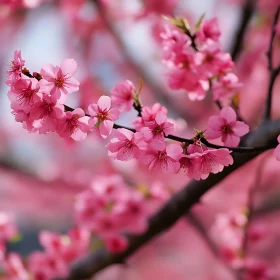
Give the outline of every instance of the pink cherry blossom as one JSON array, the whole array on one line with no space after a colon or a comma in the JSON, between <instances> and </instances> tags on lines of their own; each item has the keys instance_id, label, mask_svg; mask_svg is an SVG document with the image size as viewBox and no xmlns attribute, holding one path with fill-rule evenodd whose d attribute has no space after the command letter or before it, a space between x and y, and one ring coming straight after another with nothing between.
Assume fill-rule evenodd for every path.
<instances>
[{"instance_id":1,"label":"pink cherry blossom","mask_svg":"<svg viewBox=\"0 0 280 280\"><path fill-rule=\"evenodd\" d=\"M58 119L61 119L64 115L64 106L52 100L50 96L43 94L43 96L42 100L38 102L31 108L30 113L30 119L35 120L40 120L40 124L36 125L39 131L39 133L46 133L56 131L58 123Z\"/></svg>"},{"instance_id":2,"label":"pink cherry blossom","mask_svg":"<svg viewBox=\"0 0 280 280\"><path fill-rule=\"evenodd\" d=\"M109 237L105 239L105 244L108 249L109 250L113 253L118 253L122 252L127 248L128 244L128 242L126 238L121 236L112 236L114 237Z\"/></svg>"},{"instance_id":3,"label":"pink cherry blossom","mask_svg":"<svg viewBox=\"0 0 280 280\"><path fill-rule=\"evenodd\" d=\"M40 88L38 81L36 79L32 78L33 79L21 79L12 84L11 89L8 93L9 100L11 101L11 108L16 111L18 110L22 110L26 113L29 113L34 104L41 99L40 93L38 92Z\"/></svg>"},{"instance_id":4,"label":"pink cherry blossom","mask_svg":"<svg viewBox=\"0 0 280 280\"><path fill-rule=\"evenodd\" d=\"M202 152L199 157L200 157L199 167L198 169L201 174L201 178L205 180L205 176L202 175L207 175L211 173L215 174L221 172L225 168L223 167L228 166L233 164L233 159L231 155L229 154L231 153L228 149L224 148L220 148L222 149L208 149Z\"/></svg>"},{"instance_id":5,"label":"pink cherry blossom","mask_svg":"<svg viewBox=\"0 0 280 280\"><path fill-rule=\"evenodd\" d=\"M50 94L54 100L58 100L63 104L66 99L66 94L78 91L80 83L73 77L77 69L77 62L73 59L65 59L60 66L54 66L51 64L46 65L45 67L41 69L41 73L43 78L40 82L43 91Z\"/></svg>"},{"instance_id":6,"label":"pink cherry blossom","mask_svg":"<svg viewBox=\"0 0 280 280\"><path fill-rule=\"evenodd\" d=\"M193 178L200 181L201 175L203 180L203 176L204 177L208 175L202 176L199 171L198 169L200 161L199 155L195 154L191 154L189 155L184 155L180 160L180 166L183 171L186 172L189 178Z\"/></svg>"},{"instance_id":7,"label":"pink cherry blossom","mask_svg":"<svg viewBox=\"0 0 280 280\"><path fill-rule=\"evenodd\" d=\"M88 249L90 248L91 234L89 230L77 226L68 231L67 235L63 236L62 237L62 238L64 245L62 252L63 259L69 264L88 253Z\"/></svg>"},{"instance_id":8,"label":"pink cherry blossom","mask_svg":"<svg viewBox=\"0 0 280 280\"><path fill-rule=\"evenodd\" d=\"M57 254L61 254L64 246L63 240L56 234L52 232L48 231L41 231L39 237L40 244L42 245L47 252Z\"/></svg>"},{"instance_id":9,"label":"pink cherry blossom","mask_svg":"<svg viewBox=\"0 0 280 280\"><path fill-rule=\"evenodd\" d=\"M97 126L102 137L105 138L111 133L113 126L113 121L117 120L118 119L120 114L120 110L116 108L111 108L111 98L107 96L101 96L98 101L97 104L90 104L88 110L91 116L90 120L89 121L89 125L92 129Z\"/></svg>"},{"instance_id":10,"label":"pink cherry blossom","mask_svg":"<svg viewBox=\"0 0 280 280\"><path fill-rule=\"evenodd\" d=\"M88 131L88 121L89 117L85 116L85 114L83 110L79 108L78 108L71 112L66 112L65 116L61 119L59 121L58 128L58 132L61 137L74 139L76 141L80 141L85 139L87 135Z\"/></svg>"},{"instance_id":11,"label":"pink cherry blossom","mask_svg":"<svg viewBox=\"0 0 280 280\"><path fill-rule=\"evenodd\" d=\"M217 42L211 40L207 40L207 41L200 50L197 54L197 58L198 62L199 65L197 70L199 73L201 78L207 79L212 77L219 73L221 63L222 64L224 64L223 58L225 58L219 54L223 53L220 48L220 44Z\"/></svg>"},{"instance_id":12,"label":"pink cherry blossom","mask_svg":"<svg viewBox=\"0 0 280 280\"><path fill-rule=\"evenodd\" d=\"M152 122L154 122L156 116L158 112L163 112L166 116L168 112L167 108L158 103L155 103L151 108L146 106L145 105L142 109L142 117L138 117L133 123L134 126L137 131L139 131L149 123Z\"/></svg>"},{"instance_id":13,"label":"pink cherry blossom","mask_svg":"<svg viewBox=\"0 0 280 280\"><path fill-rule=\"evenodd\" d=\"M15 118L16 122L21 122L23 124L23 128L27 129L30 132L36 132L37 130L38 129L34 127L34 120L33 120L30 118L29 113L27 114L22 110L16 110L11 112L15 115Z\"/></svg>"},{"instance_id":14,"label":"pink cherry blossom","mask_svg":"<svg viewBox=\"0 0 280 280\"><path fill-rule=\"evenodd\" d=\"M143 149L146 144L141 133L138 132L134 133L126 129L116 129L115 134L116 138L111 139L107 146L109 152L109 156L113 157L114 159L123 160L121 161L128 160L129 160L133 158L138 158L141 153L141 148Z\"/></svg>"},{"instance_id":15,"label":"pink cherry blossom","mask_svg":"<svg viewBox=\"0 0 280 280\"><path fill-rule=\"evenodd\" d=\"M237 121L237 117L235 111L230 107L226 107L221 110L219 116L214 116L210 117L208 123L208 127L206 131L207 139L215 139L221 137L221 138L225 145L230 147L234 147L238 146L240 141L240 137L248 133L249 131L249 126L243 122Z\"/></svg>"},{"instance_id":16,"label":"pink cherry blossom","mask_svg":"<svg viewBox=\"0 0 280 280\"><path fill-rule=\"evenodd\" d=\"M10 253L7 257L5 261L5 269L11 280L19 280L17 279L24 280L28 280L29 278L28 272L25 268L23 264L23 261L19 255L15 253Z\"/></svg>"},{"instance_id":17,"label":"pink cherry blossom","mask_svg":"<svg viewBox=\"0 0 280 280\"><path fill-rule=\"evenodd\" d=\"M206 80L202 79L195 73L189 71L185 69L177 69L170 72L169 71L168 78L168 84L170 88L176 90L185 89L188 93L189 98L193 101L198 100L202 100L204 99L209 88L209 82Z\"/></svg>"},{"instance_id":18,"label":"pink cherry blossom","mask_svg":"<svg viewBox=\"0 0 280 280\"><path fill-rule=\"evenodd\" d=\"M144 164L148 164L149 170L157 170L162 172L165 171L173 173L178 173L180 168L179 158L180 159L181 158L183 149L180 145L176 144L171 144L167 146L166 147L165 143L157 140L153 140L150 144L148 149L142 157L140 158Z\"/></svg>"},{"instance_id":19,"label":"pink cherry blossom","mask_svg":"<svg viewBox=\"0 0 280 280\"><path fill-rule=\"evenodd\" d=\"M168 136L174 132L174 124L171 123L167 121L167 115L162 112L158 112L155 117L156 118L152 121L146 122L146 126L141 129L141 133L142 133L145 140L147 141L151 141L152 139L156 139L160 141L164 141L164 136Z\"/></svg>"},{"instance_id":20,"label":"pink cherry blossom","mask_svg":"<svg viewBox=\"0 0 280 280\"><path fill-rule=\"evenodd\" d=\"M132 192L130 193L124 193L121 199L121 203L118 204L115 208L115 212L117 217L119 217L119 222L122 228L122 231L128 231L135 234L140 233L145 231L147 227L147 218L149 215L149 211L144 199L142 195L136 192Z\"/></svg>"},{"instance_id":21,"label":"pink cherry blossom","mask_svg":"<svg viewBox=\"0 0 280 280\"><path fill-rule=\"evenodd\" d=\"M187 66L195 63L194 58L194 51L190 48L191 42L190 38L179 29L172 26L167 25L165 28L165 32L161 33L161 38L163 39L162 44L162 61L169 66L181 66L182 64Z\"/></svg>"},{"instance_id":22,"label":"pink cherry blossom","mask_svg":"<svg viewBox=\"0 0 280 280\"><path fill-rule=\"evenodd\" d=\"M4 212L0 211L0 240L7 241L11 239L17 235L18 233L18 231L16 227L9 216Z\"/></svg>"},{"instance_id":23,"label":"pink cherry blossom","mask_svg":"<svg viewBox=\"0 0 280 280\"><path fill-rule=\"evenodd\" d=\"M120 106L121 111L127 111L131 110L134 102L133 95L135 94L136 90L134 85L131 81L127 80L116 85L111 91L111 96L112 104L115 105Z\"/></svg>"},{"instance_id":24,"label":"pink cherry blossom","mask_svg":"<svg viewBox=\"0 0 280 280\"><path fill-rule=\"evenodd\" d=\"M21 56L21 51L17 51L17 49L14 53L14 58L12 62L11 63L11 68L8 72L8 75L6 83L7 85L11 85L12 84L21 78L22 69L25 63L25 59L24 61Z\"/></svg>"},{"instance_id":25,"label":"pink cherry blossom","mask_svg":"<svg viewBox=\"0 0 280 280\"><path fill-rule=\"evenodd\" d=\"M51 279L59 277L66 277L68 273L69 269L67 263L63 259L61 256L49 253L50 252L37 252L35 251L29 256L28 261L28 268L32 273L38 280L42 278L43 279Z\"/></svg>"},{"instance_id":26,"label":"pink cherry blossom","mask_svg":"<svg viewBox=\"0 0 280 280\"><path fill-rule=\"evenodd\" d=\"M218 20L217 18L213 18L209 20L207 20L203 19L199 29L196 34L199 39L203 42L204 42L209 39L216 41L218 40L221 34L220 29L218 24Z\"/></svg>"},{"instance_id":27,"label":"pink cherry blossom","mask_svg":"<svg viewBox=\"0 0 280 280\"><path fill-rule=\"evenodd\" d=\"M242 83L239 82L238 78L235 74L231 73L229 73L216 80L214 80L212 88L212 91L214 100L220 101L225 99L227 98L231 98L234 94L238 92L238 90L242 87Z\"/></svg>"}]
</instances>

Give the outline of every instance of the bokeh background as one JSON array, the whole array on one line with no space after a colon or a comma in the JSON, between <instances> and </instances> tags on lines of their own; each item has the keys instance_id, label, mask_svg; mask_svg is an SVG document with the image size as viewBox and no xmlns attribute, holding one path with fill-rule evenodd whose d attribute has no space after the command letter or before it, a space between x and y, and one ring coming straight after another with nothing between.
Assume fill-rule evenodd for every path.
<instances>
[{"instance_id":1,"label":"bokeh background","mask_svg":"<svg viewBox=\"0 0 280 280\"><path fill-rule=\"evenodd\" d=\"M159 181L174 192L184 186L189 180L184 174L163 177L159 174L150 174L135 162L123 163L108 159L104 140L93 134L80 144L65 140L54 134L45 135L31 134L24 130L21 124L14 121L7 95L8 88L5 84L5 77L15 50L21 50L27 66L31 72L40 70L47 63L58 65L66 58L74 58L79 63L76 76L81 83L80 92L69 95L68 106L85 108L104 94L110 94L110 89L118 82L129 79L137 84L141 76L145 80L141 97L145 105L152 105L156 100L169 108L169 116L175 119L178 126L178 135L192 137L193 128L205 129L209 115L219 112L209 97L201 102L189 102L186 92L172 92L166 84L166 66L162 64L160 54L161 48L160 33L166 23L161 15L186 17L193 26L203 12L208 19L215 16L219 19L222 33L221 41L223 50L232 52L245 1L221 0L103 0L101 7L91 0L34 0L8 1L0 0L0 198L0 209L12 214L23 233L21 242L10 246L26 254L38 246L36 233L43 228L63 232L74 223L73 208L75 194L85 189L95 176L119 173L131 184L152 184ZM255 227L267 233L271 231L269 242L259 244L251 251L260 255L278 271L280 265L279 242L280 231L278 206L280 206L279 163L267 152L232 175L203 198L202 202L192 210L201 219L204 229L199 233L188 218L181 219L175 227L136 254L126 268L114 267L100 274L100 279L160 279L220 280L235 279L229 271L207 247L203 238L204 232L210 231L217 214L238 211L246 206L249 188L256 184L255 200L256 208ZM279 0L256 0L256 7L236 62L236 72L244 84L239 96L239 103L241 114L251 127L255 127L261 119L268 82L268 72L266 58L273 16ZM128 126L137 117L134 111L123 115L117 122ZM273 112L275 118L279 116L278 101L279 79L276 83ZM275 62L279 57L279 39L276 43Z\"/></svg>"}]
</instances>

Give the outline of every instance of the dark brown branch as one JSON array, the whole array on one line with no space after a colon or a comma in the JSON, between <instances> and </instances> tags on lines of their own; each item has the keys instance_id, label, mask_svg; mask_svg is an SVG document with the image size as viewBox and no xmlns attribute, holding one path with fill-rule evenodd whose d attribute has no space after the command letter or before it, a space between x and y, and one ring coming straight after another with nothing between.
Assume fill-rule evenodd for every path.
<instances>
[{"instance_id":1,"label":"dark brown branch","mask_svg":"<svg viewBox=\"0 0 280 280\"><path fill-rule=\"evenodd\" d=\"M123 253L117 254L113 254L104 249L98 250L73 264L70 275L66 280L76 280L89 278L101 270L113 264L123 263L126 259L141 247L161 233L165 231L175 224L177 220L188 212L193 205L196 204L205 193L219 183L228 175L261 153L260 151L248 154L234 154L234 164L220 173L215 175L211 174L205 181L193 181L187 186L172 197L149 221L149 225L147 231L141 235L129 236L129 247ZM249 140L252 145L257 145L260 143L259 139L260 135L262 139L267 139L261 141L262 144L269 145L276 142L275 141L274 135L280 133L280 120L272 122L268 122L265 126L261 126L258 132L249 136Z\"/></svg>"},{"instance_id":2,"label":"dark brown branch","mask_svg":"<svg viewBox=\"0 0 280 280\"><path fill-rule=\"evenodd\" d=\"M101 249L73 264L70 276L66 279L71 280L86 279L90 277L110 265L124 262L125 260L142 246L153 239L159 234L164 232L176 223L180 217L184 215L191 207L199 201L203 194L220 182L229 174L244 164L258 155L260 153L256 153L244 156L240 154L235 156L235 164L227 168L222 172L216 175L210 175L208 179L204 181L193 181L186 187L173 196L171 200L165 205L150 219L147 231L141 235L134 236L130 236L129 241L129 246L127 250L120 254L112 254L105 249Z\"/></svg>"},{"instance_id":3,"label":"dark brown branch","mask_svg":"<svg viewBox=\"0 0 280 280\"><path fill-rule=\"evenodd\" d=\"M280 12L280 6L279 6L275 15L274 20L272 26L271 39L270 37L269 49L267 54L268 58L268 66L270 73L269 85L268 90L266 104L264 118L264 120L268 120L271 119L272 103L273 88L277 77L280 73L280 65L276 68L273 67L273 43L275 38L276 32L275 28L277 24L279 18Z\"/></svg>"},{"instance_id":4,"label":"dark brown branch","mask_svg":"<svg viewBox=\"0 0 280 280\"><path fill-rule=\"evenodd\" d=\"M208 147L218 149L222 148L226 148L232 151L232 152L245 153L254 153L258 151L261 152L273 147L274 147L274 143L270 146L250 147L237 147L235 148L217 145L209 142L204 138L201 138L200 141ZM190 144L192 144L196 141L193 139L188 139L173 135L168 135L164 137L178 142ZM117 124L114 124L113 127L115 129L124 128L133 132L136 132L136 130L132 128ZM73 108L66 105L64 105L65 111L74 111L74 109ZM89 116L91 115L87 114L85 115L91 117Z\"/></svg>"},{"instance_id":5,"label":"dark brown branch","mask_svg":"<svg viewBox=\"0 0 280 280\"><path fill-rule=\"evenodd\" d=\"M245 34L246 34L247 29L251 19L254 13L255 9L256 0L246 0L245 4L243 7L241 16L240 23L237 29L234 41L234 43L230 52L232 57L233 61L236 61L240 53L241 52Z\"/></svg>"}]
</instances>

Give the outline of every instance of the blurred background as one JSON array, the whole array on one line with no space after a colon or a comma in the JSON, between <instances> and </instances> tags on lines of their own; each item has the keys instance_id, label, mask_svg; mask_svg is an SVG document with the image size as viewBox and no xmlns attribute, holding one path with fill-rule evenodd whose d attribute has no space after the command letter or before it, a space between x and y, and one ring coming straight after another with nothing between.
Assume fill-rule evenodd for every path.
<instances>
[{"instance_id":1,"label":"blurred background","mask_svg":"<svg viewBox=\"0 0 280 280\"><path fill-rule=\"evenodd\" d=\"M178 127L177 135L189 137L193 135L193 128L205 129L208 117L218 112L210 97L200 102L190 102L185 91L173 93L166 84L166 66L160 61L161 41L160 34L166 22L161 15L186 17L193 26L203 13L207 19L216 16L219 20L222 33L221 41L223 50L234 53L237 32L246 13L245 8L249 1L235 0L56 0L0 0L0 150L0 208L13 216L23 233L23 239L12 247L26 254L38 246L36 234L42 228L63 232L74 223L73 206L75 195L89 186L95 176L119 173L131 184L152 184L159 181L174 192L184 186L189 180L184 174L163 177L159 174L150 174L135 162L116 162L107 157L106 142L96 135L90 135L85 141L77 143L60 138L55 134L41 135L29 133L20 124L15 122L7 95L8 88L5 84L5 77L15 50L20 50L30 72L38 72L47 62L57 66L66 58L74 58L78 63L77 79L81 82L80 91L69 95L67 105L85 109L103 94L110 94L110 90L116 83L129 79L137 85L140 77L145 81L141 96L144 106L159 102L168 108L170 117L174 118ZM280 266L280 243L279 206L280 208L279 165L269 151L233 174L203 198L203 202L192 210L202 222L203 228L200 233L188 218L183 219L171 230L144 248L132 258L131 265L126 268L114 267L100 274L100 279L146 279L158 277L162 279L219 280L236 279L228 269L209 249L200 235L210 231L218 214L239 211L246 207L250 187L255 186L254 200L256 211L253 227L259 233L271 233L270 239L251 247L253 254L258 254L273 266L274 271L278 271ZM244 84L239 97L240 112L248 124L254 129L261 117L268 84L267 53L274 13L280 0L256 0L241 48L234 56L236 64L236 73ZM129 126L138 114L132 111L122 115L118 123ZM278 78L275 91L273 113L274 119L280 115L278 103L280 86ZM279 60L279 39L276 43L275 61ZM276 278L253 278L250 280L267 279L280 279Z\"/></svg>"}]
</instances>

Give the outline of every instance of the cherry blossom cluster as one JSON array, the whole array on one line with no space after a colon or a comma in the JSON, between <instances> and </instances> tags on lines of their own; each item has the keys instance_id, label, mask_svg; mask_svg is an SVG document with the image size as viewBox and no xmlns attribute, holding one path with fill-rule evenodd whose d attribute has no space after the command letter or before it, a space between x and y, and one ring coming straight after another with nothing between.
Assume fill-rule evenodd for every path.
<instances>
[{"instance_id":1,"label":"cherry blossom cluster","mask_svg":"<svg viewBox=\"0 0 280 280\"><path fill-rule=\"evenodd\" d=\"M76 92L79 88L79 82L73 77L77 69L77 63L72 59L65 59L60 66L47 65L41 69L40 73L35 72L31 74L25 66L25 61L21 58L21 51L16 51L7 79L6 83L10 88L8 95L16 121L23 123L23 127L32 132L43 134L54 132L58 133L61 137L78 141L84 140L89 132L95 130L105 139L109 136L113 128L117 129L107 145L109 157L123 161L134 159L145 165L151 170L176 174L181 170L185 171L188 176L197 180L207 178L210 173L217 173L222 171L224 166L232 165L233 161L230 150L223 147L218 148L208 147L205 143L205 136L209 139L220 138L226 144L232 147L238 146L241 137L249 131L249 127L245 123L237 121L236 114L232 108L225 108L220 112L220 116L214 116L209 119L208 128L205 133L199 130L192 139L185 139L173 136L175 129L174 120L168 119L168 109L157 103L150 107L142 106L139 97L142 86L141 81L138 90L131 81L125 81L118 84L111 90L111 96L101 96L97 102L89 105L87 115L82 108L73 109L65 105L68 93ZM138 117L133 123L133 128L127 128L114 124L121 112L130 110L134 107L138 112Z\"/></svg>"},{"instance_id":2,"label":"cherry blossom cluster","mask_svg":"<svg viewBox=\"0 0 280 280\"><path fill-rule=\"evenodd\" d=\"M194 33L190 28L186 20L179 18L170 20L174 25L167 25L164 32L161 34L162 38L162 59L169 69L168 78L168 84L172 90L187 90L190 100L201 100L205 98L207 91L211 88L214 101L220 101L229 100L239 90L242 85L239 81L238 77L232 72L234 64L229 53L223 52L219 42L219 38L221 33L218 24L218 20L215 18L208 20L201 18L197 24Z\"/></svg>"},{"instance_id":3,"label":"cherry blossom cluster","mask_svg":"<svg viewBox=\"0 0 280 280\"><path fill-rule=\"evenodd\" d=\"M147 228L148 218L159 205L171 196L169 192L160 182L154 182L149 188L141 184L135 188L127 185L119 175L110 175L110 176L94 178L89 189L77 195L75 205L75 209L77 224L65 234L61 235L54 232L44 230L39 233L39 241L43 250L33 252L25 258L14 252L6 252L5 247L5 242L13 240L17 237L18 232L6 213L0 211L0 273L9 279L20 280L49 280L57 278L64 278L69 274L70 264L77 260L89 252L105 246L109 250L114 253L120 252L126 249L128 245L128 241L124 234L140 234Z\"/></svg>"},{"instance_id":4,"label":"cherry blossom cluster","mask_svg":"<svg viewBox=\"0 0 280 280\"><path fill-rule=\"evenodd\" d=\"M83 227L91 231L93 235L111 251L116 253L124 250L128 246L124 233L128 233L139 234L145 231L147 227L147 223L152 210L150 201L162 201L169 197L169 195L166 190L157 184L152 184L150 188L141 187L136 189L128 186L119 175L112 175L107 177L100 177L93 180L91 188L79 194L76 200L75 209L76 213L77 223Z\"/></svg>"},{"instance_id":5,"label":"cherry blossom cluster","mask_svg":"<svg viewBox=\"0 0 280 280\"><path fill-rule=\"evenodd\" d=\"M19 254L12 252L8 253L3 260L2 265L0 261L0 266L3 275L8 277L4 279L27 280L31 279L36 280L42 280L40 279L49 280L59 277L66 277L69 272L70 263L71 263L87 253L90 245L90 233L85 229L76 227L72 229L65 235L60 235L47 231L42 231L39 237L40 243L44 249L44 251L34 251L24 260Z\"/></svg>"},{"instance_id":6,"label":"cherry blossom cluster","mask_svg":"<svg viewBox=\"0 0 280 280\"><path fill-rule=\"evenodd\" d=\"M244 279L248 280L265 279L274 279L275 273L267 262L262 260L244 255L244 241L245 237L250 244L259 242L264 239L266 235L264 230L259 227L252 227L248 228L248 216L246 210L242 209L243 210L222 214L217 214L212 230L213 235L220 247L222 258L235 269L244 271Z\"/></svg>"}]
</instances>

